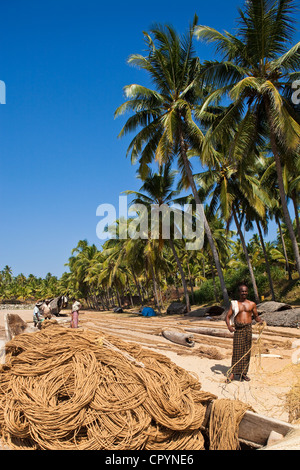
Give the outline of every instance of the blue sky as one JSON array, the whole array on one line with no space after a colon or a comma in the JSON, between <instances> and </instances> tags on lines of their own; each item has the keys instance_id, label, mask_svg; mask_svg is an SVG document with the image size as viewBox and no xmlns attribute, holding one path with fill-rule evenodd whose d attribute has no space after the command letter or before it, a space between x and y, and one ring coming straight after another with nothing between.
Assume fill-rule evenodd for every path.
<instances>
[{"instance_id":1,"label":"blue sky","mask_svg":"<svg viewBox=\"0 0 300 470\"><path fill-rule=\"evenodd\" d=\"M129 83L145 83L146 78L143 73L127 65L126 60L131 53L143 53L144 44L142 31L149 29L153 23L170 23L181 33L185 33L196 12L201 23L223 30L233 31L238 8L244 1L233 0L212 2L168 0L105 2L98 0L1 0L1 21L0 79L6 83L6 104L0 106L0 270L6 264L12 267L14 275L21 273L42 276L49 272L59 277L66 269L64 265L79 240L86 239L100 247L101 243L96 237L96 207L104 202L117 205L120 192L129 189L137 190L141 184L135 177L136 169L125 156L129 139L119 140L117 136L124 122L121 118L114 120L114 111L124 100L122 88ZM196 50L201 59L210 58L211 50L196 41Z\"/></svg>"}]
</instances>

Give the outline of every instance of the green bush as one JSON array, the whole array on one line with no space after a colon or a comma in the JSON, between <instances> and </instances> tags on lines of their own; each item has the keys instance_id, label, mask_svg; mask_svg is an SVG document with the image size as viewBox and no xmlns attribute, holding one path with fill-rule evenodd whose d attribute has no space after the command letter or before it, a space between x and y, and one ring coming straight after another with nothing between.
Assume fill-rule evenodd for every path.
<instances>
[{"instance_id":1,"label":"green bush","mask_svg":"<svg viewBox=\"0 0 300 470\"><path fill-rule=\"evenodd\" d=\"M194 294L195 304L202 304L210 301L215 300L215 292L214 288L213 281L212 279L207 279L209 280L204 281L198 289L194 291ZM215 279L216 287L218 294L220 300L222 297L220 288L220 284L218 279ZM190 302L192 302L192 299L190 295Z\"/></svg>"},{"instance_id":2,"label":"green bush","mask_svg":"<svg viewBox=\"0 0 300 470\"><path fill-rule=\"evenodd\" d=\"M241 284L246 284L248 288L249 294L248 298L254 301L254 293L250 276L247 266L236 269L229 270L225 273L224 278L228 293L230 299L237 299L238 295L238 286ZM212 279L208 279L203 282L199 288L194 290L194 294L195 304L201 304L212 301L216 301L214 287ZM269 282L265 267L262 265L254 271L258 291L260 295L265 295L269 293ZM279 281L287 278L283 269L275 266L270 268L273 281ZM218 277L216 275L215 282L217 291L220 302L223 300ZM192 304L192 298L190 295L190 301Z\"/></svg>"}]
</instances>

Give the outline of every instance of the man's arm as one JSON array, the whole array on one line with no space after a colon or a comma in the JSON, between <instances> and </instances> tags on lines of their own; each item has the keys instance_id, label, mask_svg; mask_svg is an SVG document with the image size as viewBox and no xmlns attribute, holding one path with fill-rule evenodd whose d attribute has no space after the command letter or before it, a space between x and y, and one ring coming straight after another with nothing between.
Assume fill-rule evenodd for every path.
<instances>
[{"instance_id":1,"label":"man's arm","mask_svg":"<svg viewBox=\"0 0 300 470\"><path fill-rule=\"evenodd\" d=\"M254 318L256 322L261 323L262 321L263 320L259 317L256 304L254 303L253 305L253 309L252 310Z\"/></svg>"},{"instance_id":2,"label":"man's arm","mask_svg":"<svg viewBox=\"0 0 300 470\"><path fill-rule=\"evenodd\" d=\"M228 310L226 315L225 320L227 327L230 332L234 332L235 331L233 326L230 323L230 318L233 314L232 307L231 303L230 306Z\"/></svg>"}]
</instances>

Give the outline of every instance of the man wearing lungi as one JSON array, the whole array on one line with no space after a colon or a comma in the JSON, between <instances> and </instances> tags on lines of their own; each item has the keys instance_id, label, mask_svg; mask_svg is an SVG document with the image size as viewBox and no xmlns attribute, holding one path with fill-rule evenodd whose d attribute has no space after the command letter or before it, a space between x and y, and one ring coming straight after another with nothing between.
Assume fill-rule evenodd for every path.
<instances>
[{"instance_id":1,"label":"man wearing lungi","mask_svg":"<svg viewBox=\"0 0 300 470\"><path fill-rule=\"evenodd\" d=\"M247 375L250 362L252 341L252 317L253 315L256 322L262 322L261 318L258 315L257 308L255 303L247 299L248 293L248 289L246 285L239 285L239 301L232 301L225 319L227 326L230 332L234 332L231 373L227 379L227 383L231 382L234 378L235 374L239 376L241 380L249 381L250 379Z\"/></svg>"}]
</instances>

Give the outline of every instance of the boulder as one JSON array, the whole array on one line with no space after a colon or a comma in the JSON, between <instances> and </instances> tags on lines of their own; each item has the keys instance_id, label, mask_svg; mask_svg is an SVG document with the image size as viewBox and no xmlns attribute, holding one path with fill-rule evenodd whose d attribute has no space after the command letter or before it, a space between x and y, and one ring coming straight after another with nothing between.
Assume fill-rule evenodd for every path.
<instances>
[{"instance_id":1,"label":"boulder","mask_svg":"<svg viewBox=\"0 0 300 470\"><path fill-rule=\"evenodd\" d=\"M256 305L259 314L265 313L269 313L283 311L287 310L292 309L292 306L288 304L279 302L271 301L267 301Z\"/></svg>"},{"instance_id":2,"label":"boulder","mask_svg":"<svg viewBox=\"0 0 300 470\"><path fill-rule=\"evenodd\" d=\"M224 311L225 310L224 307L218 306L219 305L214 305L207 308L205 314L211 316L216 316L221 315Z\"/></svg>"},{"instance_id":3,"label":"boulder","mask_svg":"<svg viewBox=\"0 0 300 470\"><path fill-rule=\"evenodd\" d=\"M205 317L206 313L206 307L200 307L196 309L191 311L189 314L189 316L194 317Z\"/></svg>"},{"instance_id":4,"label":"boulder","mask_svg":"<svg viewBox=\"0 0 300 470\"><path fill-rule=\"evenodd\" d=\"M300 328L300 308L291 308L289 309L280 311L266 312L261 314L259 313L261 318L266 322L268 326L276 326L285 327Z\"/></svg>"},{"instance_id":5,"label":"boulder","mask_svg":"<svg viewBox=\"0 0 300 470\"><path fill-rule=\"evenodd\" d=\"M181 314L185 314L187 311L187 306L179 302L174 302L172 303L171 303L167 310L167 314L176 314L180 315Z\"/></svg>"}]
</instances>

